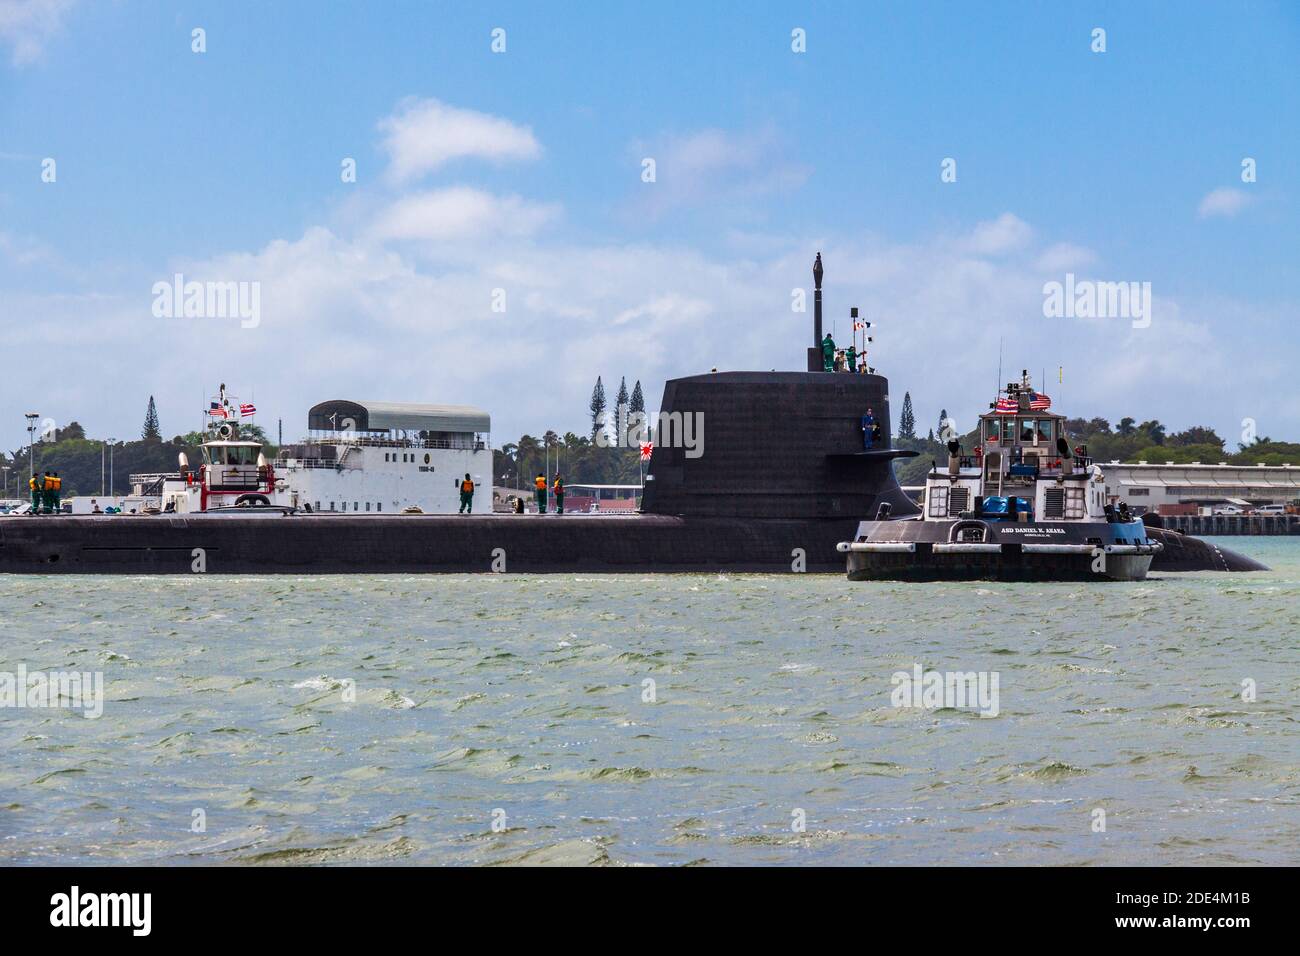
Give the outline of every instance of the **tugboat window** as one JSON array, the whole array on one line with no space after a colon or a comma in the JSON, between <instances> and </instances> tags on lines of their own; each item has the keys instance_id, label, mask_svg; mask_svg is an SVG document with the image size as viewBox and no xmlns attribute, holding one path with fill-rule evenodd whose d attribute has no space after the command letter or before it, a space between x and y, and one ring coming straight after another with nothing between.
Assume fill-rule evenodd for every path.
<instances>
[{"instance_id":1,"label":"tugboat window","mask_svg":"<svg viewBox=\"0 0 1300 956\"><path fill-rule=\"evenodd\" d=\"M929 512L930 516L940 518L948 516L948 488L941 486L930 487Z\"/></svg>"},{"instance_id":2,"label":"tugboat window","mask_svg":"<svg viewBox=\"0 0 1300 956\"><path fill-rule=\"evenodd\" d=\"M997 442L999 435L999 425L997 420L987 420L985 428L985 442Z\"/></svg>"},{"instance_id":3,"label":"tugboat window","mask_svg":"<svg viewBox=\"0 0 1300 956\"><path fill-rule=\"evenodd\" d=\"M1016 432L1016 423L1014 419L1007 419L1003 421L1002 436L1002 441L1008 445L1014 443Z\"/></svg>"},{"instance_id":4,"label":"tugboat window","mask_svg":"<svg viewBox=\"0 0 1300 956\"><path fill-rule=\"evenodd\" d=\"M1034 420L1030 419L1019 420L1020 428L1020 441L1024 443L1032 443L1034 440Z\"/></svg>"}]
</instances>

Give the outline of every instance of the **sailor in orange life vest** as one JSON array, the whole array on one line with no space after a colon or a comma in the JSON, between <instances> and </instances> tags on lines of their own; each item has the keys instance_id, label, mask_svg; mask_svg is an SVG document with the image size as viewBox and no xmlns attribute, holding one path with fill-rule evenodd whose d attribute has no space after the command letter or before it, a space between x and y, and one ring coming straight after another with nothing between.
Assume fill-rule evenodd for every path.
<instances>
[{"instance_id":1,"label":"sailor in orange life vest","mask_svg":"<svg viewBox=\"0 0 1300 956\"><path fill-rule=\"evenodd\" d=\"M475 488L474 484L469 473L466 473L464 479L459 483L460 495L460 509L459 513L472 513L472 501Z\"/></svg>"},{"instance_id":2,"label":"sailor in orange life vest","mask_svg":"<svg viewBox=\"0 0 1300 956\"><path fill-rule=\"evenodd\" d=\"M557 472L553 484L553 491L556 507L556 514L564 514L564 483L562 478Z\"/></svg>"},{"instance_id":3,"label":"sailor in orange life vest","mask_svg":"<svg viewBox=\"0 0 1300 956\"><path fill-rule=\"evenodd\" d=\"M535 480L535 486L536 500L539 514L545 514L547 503L547 482L544 474L539 473Z\"/></svg>"}]
</instances>

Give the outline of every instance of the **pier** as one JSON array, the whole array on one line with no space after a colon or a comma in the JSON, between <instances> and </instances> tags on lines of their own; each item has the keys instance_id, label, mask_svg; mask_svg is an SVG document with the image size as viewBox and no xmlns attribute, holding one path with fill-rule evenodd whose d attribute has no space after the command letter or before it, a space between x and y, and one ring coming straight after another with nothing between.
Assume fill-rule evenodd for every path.
<instances>
[{"instance_id":1,"label":"pier","mask_svg":"<svg viewBox=\"0 0 1300 956\"><path fill-rule=\"evenodd\" d=\"M1165 528L1196 536L1268 535L1287 535L1300 534L1300 515L1162 515L1161 519Z\"/></svg>"}]
</instances>

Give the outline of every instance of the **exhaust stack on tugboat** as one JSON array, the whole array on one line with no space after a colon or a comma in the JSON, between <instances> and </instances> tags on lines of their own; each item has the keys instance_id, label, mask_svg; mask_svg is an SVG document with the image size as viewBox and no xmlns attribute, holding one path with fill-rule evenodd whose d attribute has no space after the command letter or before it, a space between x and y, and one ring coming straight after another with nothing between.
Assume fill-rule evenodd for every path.
<instances>
[{"instance_id":1,"label":"exhaust stack on tugboat","mask_svg":"<svg viewBox=\"0 0 1300 956\"><path fill-rule=\"evenodd\" d=\"M966 456L956 440L950 440L947 468L932 467L927 477L920 516L891 519L887 512L860 524L854 539L837 545L846 556L850 580L1143 580L1163 543L1148 536L1146 525L1121 505L1118 510L1106 502L1104 476L1083 447L1072 450L1064 432L1064 416L1048 411L1051 399L1033 389L1027 371L980 416L978 445Z\"/></svg>"}]
</instances>

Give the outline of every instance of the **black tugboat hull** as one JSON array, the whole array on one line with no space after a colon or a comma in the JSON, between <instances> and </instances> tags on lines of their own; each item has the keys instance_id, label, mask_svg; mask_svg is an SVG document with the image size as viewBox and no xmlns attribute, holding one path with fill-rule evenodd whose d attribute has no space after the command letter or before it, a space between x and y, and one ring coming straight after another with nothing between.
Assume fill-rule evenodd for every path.
<instances>
[{"instance_id":1,"label":"black tugboat hull","mask_svg":"<svg viewBox=\"0 0 1300 956\"><path fill-rule=\"evenodd\" d=\"M1143 580L1162 547L1140 521L1120 522L1055 523L1011 522L967 518L947 520L894 520L861 522L853 539L837 546L846 556L846 571L851 580L937 581L942 580L1054 581Z\"/></svg>"}]
</instances>

